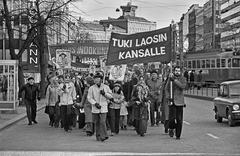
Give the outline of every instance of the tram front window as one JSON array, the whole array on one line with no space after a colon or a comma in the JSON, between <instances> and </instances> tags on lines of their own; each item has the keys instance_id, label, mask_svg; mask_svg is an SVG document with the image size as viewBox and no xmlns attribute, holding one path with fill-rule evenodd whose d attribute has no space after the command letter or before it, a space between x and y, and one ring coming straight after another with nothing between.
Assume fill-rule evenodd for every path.
<instances>
[{"instance_id":1,"label":"tram front window","mask_svg":"<svg viewBox=\"0 0 240 156\"><path fill-rule=\"evenodd\" d=\"M240 67L240 58L233 58L232 61L232 67Z\"/></svg>"}]
</instances>

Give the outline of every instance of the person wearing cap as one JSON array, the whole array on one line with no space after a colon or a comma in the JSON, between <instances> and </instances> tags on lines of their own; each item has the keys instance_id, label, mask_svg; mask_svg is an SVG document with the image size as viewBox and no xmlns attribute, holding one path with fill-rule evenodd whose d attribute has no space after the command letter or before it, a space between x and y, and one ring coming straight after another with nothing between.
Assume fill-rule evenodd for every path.
<instances>
[{"instance_id":1,"label":"person wearing cap","mask_svg":"<svg viewBox=\"0 0 240 156\"><path fill-rule=\"evenodd\" d=\"M108 139L107 129L106 124L106 120L108 109L108 100L113 98L112 96L112 92L109 87L102 82L103 76L99 73L98 73L94 76L94 80L95 84L89 88L87 98L88 100L92 105L93 120L95 125L96 133L96 137L97 141L103 141L107 139Z\"/></svg>"},{"instance_id":2,"label":"person wearing cap","mask_svg":"<svg viewBox=\"0 0 240 156\"><path fill-rule=\"evenodd\" d=\"M37 98L39 102L40 100L40 94L38 86L34 83L34 78L32 77L30 77L27 79L28 83L22 87L19 91L19 100L22 101L22 94L23 90L25 93L24 100L25 106L26 104L26 109L28 120L28 125L32 125L32 122L36 124L37 124L36 117L36 113L37 107L36 100Z\"/></svg>"},{"instance_id":3,"label":"person wearing cap","mask_svg":"<svg viewBox=\"0 0 240 156\"><path fill-rule=\"evenodd\" d=\"M152 70L154 71L151 71L151 79L148 80L147 83L148 86L150 91L149 96L150 102L151 100L150 109L150 116L151 126L158 125L160 121L160 113L159 109L160 105L160 102L162 98L161 90L162 86L162 82L158 79L157 71L156 70ZM157 113L156 118L155 120L155 112Z\"/></svg>"},{"instance_id":4,"label":"person wearing cap","mask_svg":"<svg viewBox=\"0 0 240 156\"><path fill-rule=\"evenodd\" d=\"M120 83L116 82L114 85L113 90L113 95L112 93L113 99L110 103L109 107L110 115L110 120L111 136L112 136L119 133L120 119L120 111L121 105L124 101L124 95L122 91Z\"/></svg>"}]
</instances>

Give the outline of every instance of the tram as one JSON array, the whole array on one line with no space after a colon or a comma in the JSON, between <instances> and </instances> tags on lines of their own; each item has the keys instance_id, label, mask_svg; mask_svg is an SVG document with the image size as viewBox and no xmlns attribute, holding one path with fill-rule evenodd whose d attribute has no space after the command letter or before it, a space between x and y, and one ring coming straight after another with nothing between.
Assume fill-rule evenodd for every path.
<instances>
[{"instance_id":1,"label":"tram","mask_svg":"<svg viewBox=\"0 0 240 156\"><path fill-rule=\"evenodd\" d=\"M210 83L220 83L224 81L240 79L240 53L232 52L221 52L223 53L219 53L208 55L210 54L204 54L187 57L184 63L185 68L190 71L194 70L196 76L198 73L198 71L202 70L203 80L203 82Z\"/></svg>"}]
</instances>

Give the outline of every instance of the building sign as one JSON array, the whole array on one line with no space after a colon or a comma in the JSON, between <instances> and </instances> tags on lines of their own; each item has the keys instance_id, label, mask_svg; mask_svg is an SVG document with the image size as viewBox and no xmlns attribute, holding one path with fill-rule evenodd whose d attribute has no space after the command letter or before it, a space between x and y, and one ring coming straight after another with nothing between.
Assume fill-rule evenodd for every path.
<instances>
[{"instance_id":1,"label":"building sign","mask_svg":"<svg viewBox=\"0 0 240 156\"><path fill-rule=\"evenodd\" d=\"M102 43L89 42L85 43L69 43L58 45L50 46L50 53L52 58L57 56L55 54L56 49L60 49L69 50L72 58L74 57L77 59L73 59L71 60L76 60L76 63L81 63L90 64L99 65L99 56L103 56L107 54L109 44L107 43Z\"/></svg>"},{"instance_id":2,"label":"building sign","mask_svg":"<svg viewBox=\"0 0 240 156\"><path fill-rule=\"evenodd\" d=\"M28 51L28 62L27 60L28 64L28 67L34 70L39 70L40 64L40 55L38 49L38 47L33 43L31 43L29 48Z\"/></svg>"},{"instance_id":3,"label":"building sign","mask_svg":"<svg viewBox=\"0 0 240 156\"><path fill-rule=\"evenodd\" d=\"M157 30L139 33L127 35L123 34L112 33L109 45L109 47L106 64L109 65L116 65L134 63L162 62L161 61L167 62L170 61L171 57L171 30L170 26L165 28L159 29Z\"/></svg>"}]
</instances>

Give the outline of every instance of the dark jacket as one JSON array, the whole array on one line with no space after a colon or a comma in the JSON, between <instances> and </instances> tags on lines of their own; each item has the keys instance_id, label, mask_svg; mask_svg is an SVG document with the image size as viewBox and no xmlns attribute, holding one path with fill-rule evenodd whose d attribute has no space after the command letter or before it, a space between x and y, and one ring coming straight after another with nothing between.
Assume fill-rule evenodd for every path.
<instances>
[{"instance_id":1,"label":"dark jacket","mask_svg":"<svg viewBox=\"0 0 240 156\"><path fill-rule=\"evenodd\" d=\"M19 98L21 98L23 90L25 92L25 96L24 99L26 100L35 101L37 97L39 100L40 98L39 89L37 85L34 84L34 85L27 84L23 86L19 91Z\"/></svg>"},{"instance_id":2,"label":"dark jacket","mask_svg":"<svg viewBox=\"0 0 240 156\"><path fill-rule=\"evenodd\" d=\"M173 101L176 106L183 106L185 105L184 98L184 90L186 86L186 79L182 76L181 76L177 78L173 81ZM170 79L168 79L166 85L165 89L165 94L167 99L170 99Z\"/></svg>"}]
</instances>

